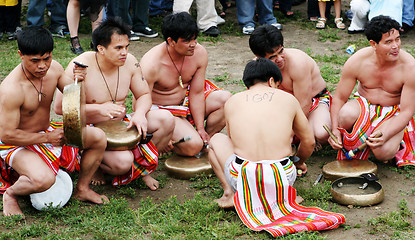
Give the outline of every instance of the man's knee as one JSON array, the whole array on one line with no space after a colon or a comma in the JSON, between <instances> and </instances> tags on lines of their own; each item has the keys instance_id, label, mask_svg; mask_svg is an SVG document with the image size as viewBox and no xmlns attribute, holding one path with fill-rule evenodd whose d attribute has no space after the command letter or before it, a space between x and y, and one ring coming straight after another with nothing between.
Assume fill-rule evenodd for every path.
<instances>
[{"instance_id":1,"label":"man's knee","mask_svg":"<svg viewBox=\"0 0 415 240\"><path fill-rule=\"evenodd\" d=\"M348 130L350 130L353 126L359 117L360 115L360 107L357 102L353 103L348 103L343 106L339 112L339 126Z\"/></svg>"},{"instance_id":2,"label":"man's knee","mask_svg":"<svg viewBox=\"0 0 415 240\"><path fill-rule=\"evenodd\" d=\"M203 148L203 142L201 138L197 138L197 139L192 138L192 139L188 141L181 146L180 147L180 153L186 156L193 156L200 152Z\"/></svg>"},{"instance_id":3,"label":"man's knee","mask_svg":"<svg viewBox=\"0 0 415 240\"><path fill-rule=\"evenodd\" d=\"M210 94L211 98L207 97L207 102L208 108L216 110L222 108L226 102L232 95L230 92L223 90L219 90L221 91L216 91Z\"/></svg>"},{"instance_id":4,"label":"man's knee","mask_svg":"<svg viewBox=\"0 0 415 240\"><path fill-rule=\"evenodd\" d=\"M209 143L210 148L214 148L213 149L219 144L220 145L224 140L228 138L229 137L222 133L217 133L213 135L210 140Z\"/></svg>"},{"instance_id":5,"label":"man's knee","mask_svg":"<svg viewBox=\"0 0 415 240\"><path fill-rule=\"evenodd\" d=\"M32 190L35 192L41 192L45 191L51 187L54 184L56 176L51 172L37 172L32 174L29 177L29 179L31 183L33 188Z\"/></svg>"},{"instance_id":6,"label":"man's knee","mask_svg":"<svg viewBox=\"0 0 415 240\"><path fill-rule=\"evenodd\" d=\"M98 128L94 127L87 127L87 135L86 137L88 148L98 149L105 150L105 149L107 145L107 139L106 135L104 131Z\"/></svg>"}]
</instances>

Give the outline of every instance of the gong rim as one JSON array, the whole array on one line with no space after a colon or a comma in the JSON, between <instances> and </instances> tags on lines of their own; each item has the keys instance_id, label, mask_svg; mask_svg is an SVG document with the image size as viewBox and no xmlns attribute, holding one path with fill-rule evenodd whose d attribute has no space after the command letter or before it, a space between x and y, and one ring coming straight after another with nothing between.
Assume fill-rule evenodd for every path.
<instances>
[{"instance_id":1,"label":"gong rim","mask_svg":"<svg viewBox=\"0 0 415 240\"><path fill-rule=\"evenodd\" d=\"M344 178L340 178L332 182L331 187L331 194L334 201L340 204L344 205L365 206L369 206L377 204L384 200L384 191L380 183L376 181L370 181L362 177L346 177ZM364 183L367 183L367 194L357 194L365 191L365 189L359 189L359 186L363 186ZM345 187L352 187L356 189L351 193L342 189ZM339 183L342 183L341 187L339 187Z\"/></svg>"},{"instance_id":2,"label":"gong rim","mask_svg":"<svg viewBox=\"0 0 415 240\"><path fill-rule=\"evenodd\" d=\"M330 181L333 181L345 177L358 177L365 173L372 173L377 174L377 165L369 160L355 159L348 160L336 160L326 164L323 166L322 170L324 178Z\"/></svg>"},{"instance_id":3,"label":"gong rim","mask_svg":"<svg viewBox=\"0 0 415 240\"><path fill-rule=\"evenodd\" d=\"M75 83L65 86L63 91L62 106L63 119L64 135L66 139L66 145L77 147L82 149L85 145L86 140L86 136L85 132L86 128L85 99L85 93L82 82Z\"/></svg>"},{"instance_id":4,"label":"gong rim","mask_svg":"<svg viewBox=\"0 0 415 240\"><path fill-rule=\"evenodd\" d=\"M212 174L213 172L212 166L210 164L207 157L207 154L203 154L200 158L192 157L187 157L175 155L165 160L165 167L168 174L173 177L178 179L182 179L186 180L201 174Z\"/></svg>"},{"instance_id":5,"label":"gong rim","mask_svg":"<svg viewBox=\"0 0 415 240\"><path fill-rule=\"evenodd\" d=\"M107 139L107 150L114 151L126 150L135 148L140 140L142 136L138 132L137 128L134 126L128 129L129 122L121 120L111 120L95 124L94 126L101 129L105 132Z\"/></svg>"}]
</instances>

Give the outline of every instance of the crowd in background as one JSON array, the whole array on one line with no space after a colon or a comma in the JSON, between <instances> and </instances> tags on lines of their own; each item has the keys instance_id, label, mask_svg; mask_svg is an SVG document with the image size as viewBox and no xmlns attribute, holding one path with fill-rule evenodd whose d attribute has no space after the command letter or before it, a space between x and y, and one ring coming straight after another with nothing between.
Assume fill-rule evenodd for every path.
<instances>
[{"instance_id":1,"label":"crowd in background","mask_svg":"<svg viewBox=\"0 0 415 240\"><path fill-rule=\"evenodd\" d=\"M79 54L84 52L78 37L78 29L81 14L89 16L93 31L102 20L108 17L119 17L131 27L131 36L130 41L138 40L142 37L157 37L158 33L149 27L149 17L158 16L164 16L172 12L189 11L193 3L196 7L197 23L202 34L215 37L221 34L218 25L225 23L227 10L232 6L236 6L236 15L243 34L251 34L257 25L270 24L282 30L282 26L274 15L274 8L280 11L287 17L293 16L292 6L304 3L306 0L219 0L220 5L216 6L216 0L86 0L29 0L27 12L27 26L45 26L44 13L47 8L50 18L49 29L53 36L64 38L66 34L70 35L72 53ZM388 15L400 23L402 27L402 33L406 33L413 28L414 14L414 0L350 0L350 10L345 14L351 21L347 32L351 34L363 32L365 23L372 18L379 15ZM331 10L331 6L334 6L334 18L335 26L339 29L346 29L341 13L341 0L307 0L307 14L310 21L316 21L316 29L324 29ZM0 0L0 40L5 36L9 40L15 40L17 32L21 30L21 25L20 21L22 0ZM94 47L92 41L90 47ZM220 9L219 14L216 9Z\"/></svg>"}]
</instances>

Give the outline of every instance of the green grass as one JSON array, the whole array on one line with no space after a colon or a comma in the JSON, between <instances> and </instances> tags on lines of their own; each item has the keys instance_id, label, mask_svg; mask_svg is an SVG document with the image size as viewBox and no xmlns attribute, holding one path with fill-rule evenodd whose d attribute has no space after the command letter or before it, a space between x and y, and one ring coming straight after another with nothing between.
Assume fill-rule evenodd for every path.
<instances>
[{"instance_id":1,"label":"green grass","mask_svg":"<svg viewBox=\"0 0 415 240\"><path fill-rule=\"evenodd\" d=\"M399 210L391 212L379 217L369 220L368 224L371 228L370 233L379 236L380 234L388 236L391 239L415 239L415 237L412 232L415 231L415 227L411 224L413 212L408 208L406 199L402 199L398 204Z\"/></svg>"}]
</instances>

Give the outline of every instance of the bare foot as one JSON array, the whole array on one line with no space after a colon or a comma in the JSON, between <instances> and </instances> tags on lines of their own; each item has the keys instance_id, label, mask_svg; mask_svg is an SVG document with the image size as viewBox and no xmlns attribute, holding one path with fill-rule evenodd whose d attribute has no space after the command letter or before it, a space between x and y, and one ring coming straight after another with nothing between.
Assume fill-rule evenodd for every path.
<instances>
[{"instance_id":1,"label":"bare foot","mask_svg":"<svg viewBox=\"0 0 415 240\"><path fill-rule=\"evenodd\" d=\"M89 188L84 191L80 191L77 189L76 189L74 194L73 197L81 201L89 201L98 204L103 204L109 202L109 199L104 195L100 195Z\"/></svg>"},{"instance_id":2,"label":"bare foot","mask_svg":"<svg viewBox=\"0 0 415 240\"><path fill-rule=\"evenodd\" d=\"M299 204L305 200L301 197L302 196L297 195L295 201L298 205Z\"/></svg>"},{"instance_id":3,"label":"bare foot","mask_svg":"<svg viewBox=\"0 0 415 240\"><path fill-rule=\"evenodd\" d=\"M4 216L7 216L20 215L24 218L25 217L19 206L17 201L17 197L12 195L8 194L7 189L6 191L3 195L3 212Z\"/></svg>"},{"instance_id":4,"label":"bare foot","mask_svg":"<svg viewBox=\"0 0 415 240\"><path fill-rule=\"evenodd\" d=\"M105 184L105 180L103 171L99 168L98 168L92 177L91 182L92 185L98 186L103 185Z\"/></svg>"},{"instance_id":5,"label":"bare foot","mask_svg":"<svg viewBox=\"0 0 415 240\"><path fill-rule=\"evenodd\" d=\"M220 208L233 208L234 206L233 198L234 194L229 194L225 195L225 193L221 198L213 200L218 204Z\"/></svg>"},{"instance_id":6,"label":"bare foot","mask_svg":"<svg viewBox=\"0 0 415 240\"><path fill-rule=\"evenodd\" d=\"M147 176L143 176L142 178L145 183L150 189L151 190L157 190L159 186L159 182L153 178L149 175L145 175Z\"/></svg>"},{"instance_id":7,"label":"bare foot","mask_svg":"<svg viewBox=\"0 0 415 240\"><path fill-rule=\"evenodd\" d=\"M318 142L316 140L314 148L314 152L316 152L322 149L322 145Z\"/></svg>"}]
</instances>

